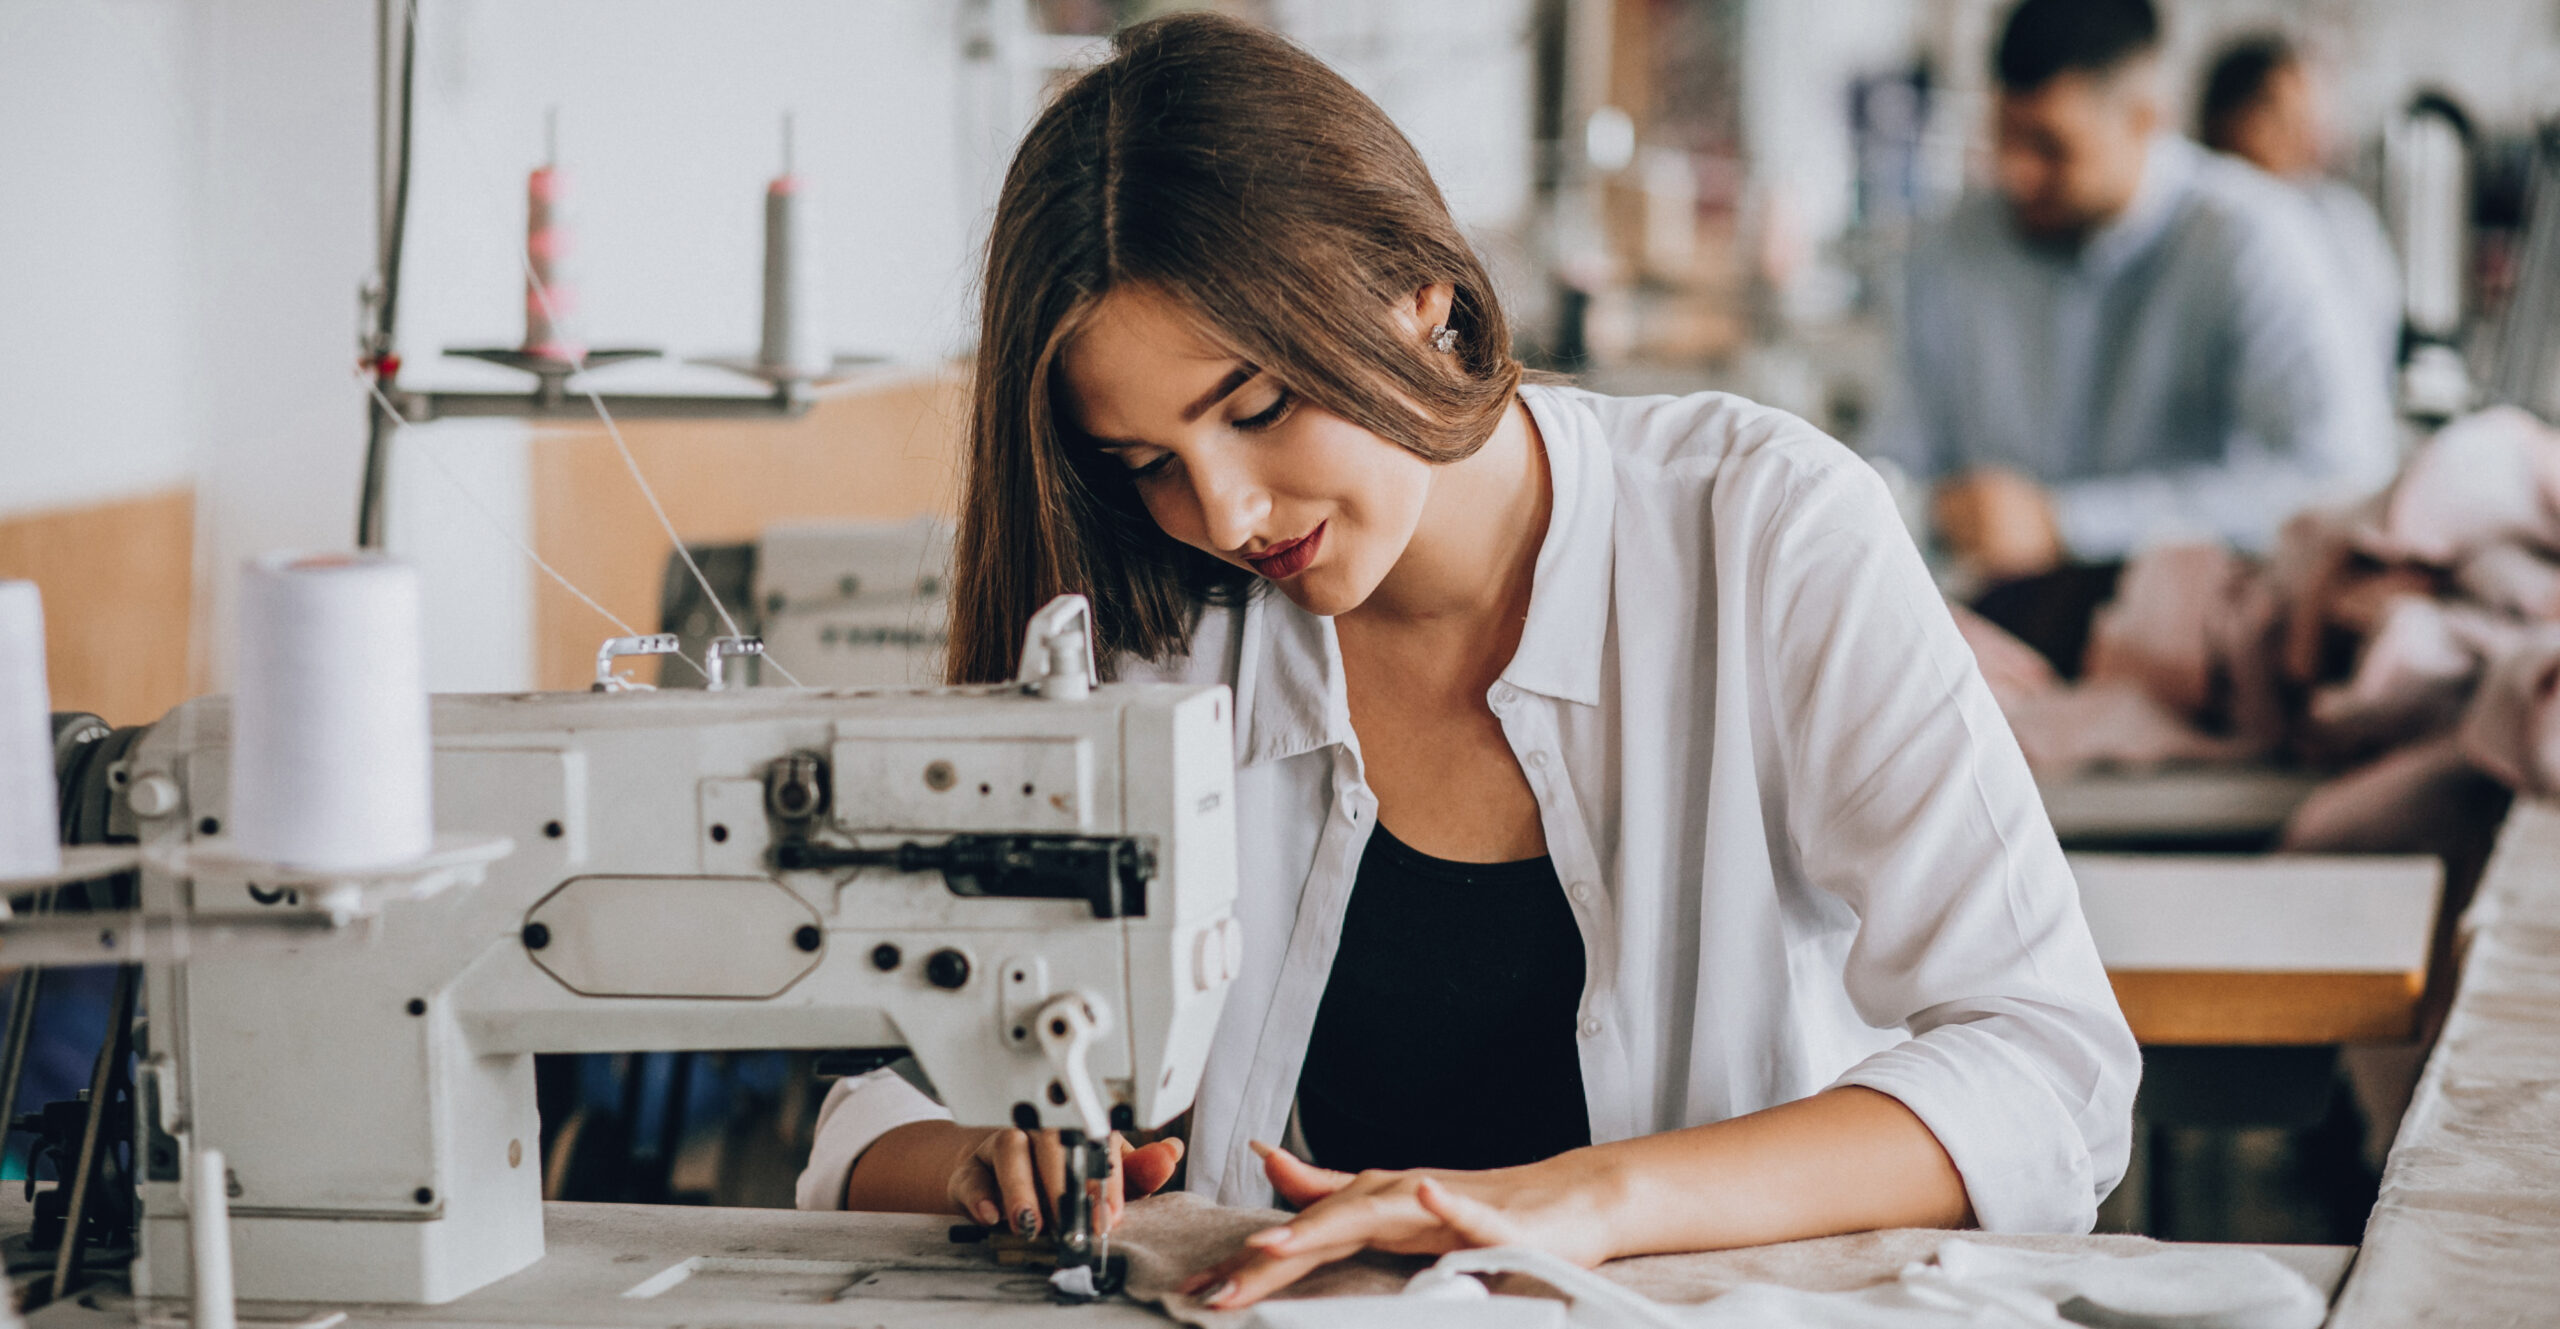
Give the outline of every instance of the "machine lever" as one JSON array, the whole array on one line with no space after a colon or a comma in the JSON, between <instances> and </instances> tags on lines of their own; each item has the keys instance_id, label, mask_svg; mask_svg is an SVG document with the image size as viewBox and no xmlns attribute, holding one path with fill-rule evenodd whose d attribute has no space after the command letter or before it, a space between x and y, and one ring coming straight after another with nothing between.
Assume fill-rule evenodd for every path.
<instances>
[{"instance_id":1,"label":"machine lever","mask_svg":"<svg viewBox=\"0 0 2560 1329\"><path fill-rule=\"evenodd\" d=\"M1080 1125L1057 1132L1066 1168L1057 1224L1058 1268L1050 1282L1061 1299L1088 1300L1110 1289L1101 1285L1113 1281L1105 1236L1098 1221L1104 1204L1099 1193L1111 1170L1109 1116L1089 1071L1089 1051L1110 1026L1107 1009L1087 993L1067 991L1044 1003L1035 1017L1039 1040L1055 1074L1049 1095L1052 1105L1068 1107Z\"/></svg>"},{"instance_id":2,"label":"machine lever","mask_svg":"<svg viewBox=\"0 0 2560 1329\"><path fill-rule=\"evenodd\" d=\"M963 834L935 843L908 841L892 847L837 846L803 839L784 840L772 846L771 861L781 871L823 871L875 867L908 873L940 872L953 894L982 898L1086 900L1095 918L1142 918L1148 914L1147 886L1157 873L1157 856L1150 837L1106 837Z\"/></svg>"},{"instance_id":3,"label":"machine lever","mask_svg":"<svg viewBox=\"0 0 2560 1329\"><path fill-rule=\"evenodd\" d=\"M1085 596L1066 593L1055 598L1034 614L1025 631L1025 643L1015 683L1024 691L1054 700L1079 700L1088 696L1094 683L1095 657L1091 609Z\"/></svg>"},{"instance_id":4,"label":"machine lever","mask_svg":"<svg viewBox=\"0 0 2560 1329\"><path fill-rule=\"evenodd\" d=\"M680 651L680 638L676 634L662 633L608 638L597 651L595 676L591 692L654 691L651 685L638 683L616 672L615 661L625 657L675 654Z\"/></svg>"},{"instance_id":5,"label":"machine lever","mask_svg":"<svg viewBox=\"0 0 2560 1329\"><path fill-rule=\"evenodd\" d=\"M724 676L724 666L727 659L762 656L767 651L763 638L754 636L725 636L712 639L706 652L705 660L706 690L715 692L726 690L727 686Z\"/></svg>"}]
</instances>

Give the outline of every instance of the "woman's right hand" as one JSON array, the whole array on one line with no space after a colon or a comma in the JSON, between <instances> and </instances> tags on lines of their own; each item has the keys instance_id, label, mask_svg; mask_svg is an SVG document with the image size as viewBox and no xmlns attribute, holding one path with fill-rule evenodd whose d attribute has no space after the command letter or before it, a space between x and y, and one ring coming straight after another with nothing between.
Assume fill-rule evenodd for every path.
<instances>
[{"instance_id":1,"label":"woman's right hand","mask_svg":"<svg viewBox=\"0 0 2560 1329\"><path fill-rule=\"evenodd\" d=\"M947 1193L954 1208L990 1228L1004 1228L1026 1238L1054 1228L1065 1177L1065 1152L1054 1132L1005 1128L986 1133L974 1147L959 1157L950 1174ZM1115 1225L1127 1200L1154 1193L1170 1180L1184 1153L1180 1138L1166 1138L1133 1149L1116 1131L1108 1140L1113 1165L1103 1187L1097 1223L1105 1232Z\"/></svg>"}]
</instances>

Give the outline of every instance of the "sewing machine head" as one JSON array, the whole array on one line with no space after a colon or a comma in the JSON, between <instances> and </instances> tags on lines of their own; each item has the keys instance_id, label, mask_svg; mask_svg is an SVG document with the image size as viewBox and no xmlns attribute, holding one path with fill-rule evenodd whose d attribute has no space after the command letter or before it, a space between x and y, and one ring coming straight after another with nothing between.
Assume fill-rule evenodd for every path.
<instances>
[{"instance_id":1,"label":"sewing machine head","mask_svg":"<svg viewBox=\"0 0 2560 1329\"><path fill-rule=\"evenodd\" d=\"M1093 686L1073 644L1063 642L1017 686L901 692L615 692L437 697L433 706L436 816L441 828L513 837L518 848L475 888L385 907L368 941L313 944L282 955L203 955L149 972L145 1092L137 1151L144 1228L136 1291L164 1295L186 1286L180 1132L228 1155L239 1295L278 1300L446 1301L529 1264L543 1249L531 1053L750 1048L909 1049L962 1123L1084 1129L1161 1125L1189 1106L1236 960L1230 699L1223 687ZM166 779L183 795L136 825L146 848L217 833L225 811L227 706L214 698L175 711L136 747L133 780ZM274 884L146 873L145 905L210 914L307 904Z\"/></svg>"}]
</instances>

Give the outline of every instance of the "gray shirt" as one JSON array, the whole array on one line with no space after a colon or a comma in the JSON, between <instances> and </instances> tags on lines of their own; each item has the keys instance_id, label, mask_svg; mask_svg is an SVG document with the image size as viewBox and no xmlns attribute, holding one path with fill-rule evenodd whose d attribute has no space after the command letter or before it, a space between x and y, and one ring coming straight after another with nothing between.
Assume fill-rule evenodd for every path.
<instances>
[{"instance_id":1,"label":"gray shirt","mask_svg":"<svg viewBox=\"0 0 2560 1329\"><path fill-rule=\"evenodd\" d=\"M2050 488L2066 545L2081 558L2119 557L2162 537L2220 536L2247 550L2267 549L2284 519L2302 506L2360 493L2385 482L2394 463L2387 376L2375 357L2368 320L2340 286L2319 224L2300 193L2248 167L2169 136L2153 142L2140 190L2124 214L2070 250L2026 241L1997 196L1971 195L1913 246L1902 314L1902 392L1880 428L1875 449L1923 477L1940 478L1974 466L2007 466Z\"/></svg>"},{"instance_id":2,"label":"gray shirt","mask_svg":"<svg viewBox=\"0 0 2560 1329\"><path fill-rule=\"evenodd\" d=\"M2290 181L2310 203L2329 245L2334 277L2341 282L2347 297L2371 320L2371 331L2387 375L2396 369L2403 318L2399 260L2383 222L2363 193L2345 182L2323 175Z\"/></svg>"}]
</instances>

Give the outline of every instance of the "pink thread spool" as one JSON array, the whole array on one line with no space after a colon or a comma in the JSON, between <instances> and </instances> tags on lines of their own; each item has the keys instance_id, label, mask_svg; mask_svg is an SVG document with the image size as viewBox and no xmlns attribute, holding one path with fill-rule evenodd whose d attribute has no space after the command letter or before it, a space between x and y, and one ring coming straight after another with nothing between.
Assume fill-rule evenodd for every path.
<instances>
[{"instance_id":1,"label":"pink thread spool","mask_svg":"<svg viewBox=\"0 0 2560 1329\"><path fill-rule=\"evenodd\" d=\"M564 335L563 326L575 313L575 287L565 274L571 235L565 223L566 175L554 162L531 171L527 186L528 214L526 249L529 270L525 288L525 332L523 348L527 353L575 364L585 358L586 346Z\"/></svg>"}]
</instances>

